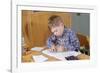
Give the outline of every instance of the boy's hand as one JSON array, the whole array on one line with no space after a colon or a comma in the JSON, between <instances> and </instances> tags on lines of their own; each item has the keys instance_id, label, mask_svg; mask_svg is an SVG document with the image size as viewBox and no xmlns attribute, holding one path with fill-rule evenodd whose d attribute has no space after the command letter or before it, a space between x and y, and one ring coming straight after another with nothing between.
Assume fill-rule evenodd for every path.
<instances>
[{"instance_id":1,"label":"boy's hand","mask_svg":"<svg viewBox=\"0 0 100 73\"><path fill-rule=\"evenodd\" d=\"M64 46L57 46L56 50L57 48L57 52L61 52L65 51Z\"/></svg>"},{"instance_id":2,"label":"boy's hand","mask_svg":"<svg viewBox=\"0 0 100 73\"><path fill-rule=\"evenodd\" d=\"M56 51L56 46L54 45L52 45L50 51L52 52L56 52L57 50Z\"/></svg>"}]
</instances>

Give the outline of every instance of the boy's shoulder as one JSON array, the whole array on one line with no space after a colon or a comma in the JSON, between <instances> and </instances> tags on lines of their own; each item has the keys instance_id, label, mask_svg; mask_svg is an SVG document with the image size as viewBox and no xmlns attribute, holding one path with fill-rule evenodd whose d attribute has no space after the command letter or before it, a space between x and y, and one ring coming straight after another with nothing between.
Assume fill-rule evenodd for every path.
<instances>
[{"instance_id":1,"label":"boy's shoulder","mask_svg":"<svg viewBox=\"0 0 100 73\"><path fill-rule=\"evenodd\" d=\"M66 28L65 26L64 31L64 33L70 34L71 33L75 33L75 31L74 31L70 28Z\"/></svg>"},{"instance_id":2,"label":"boy's shoulder","mask_svg":"<svg viewBox=\"0 0 100 73\"><path fill-rule=\"evenodd\" d=\"M64 30L65 33L72 32L73 32L71 28L69 28L65 27Z\"/></svg>"},{"instance_id":3,"label":"boy's shoulder","mask_svg":"<svg viewBox=\"0 0 100 73\"><path fill-rule=\"evenodd\" d=\"M64 27L64 30L67 31L72 31L72 29L70 28Z\"/></svg>"}]
</instances>

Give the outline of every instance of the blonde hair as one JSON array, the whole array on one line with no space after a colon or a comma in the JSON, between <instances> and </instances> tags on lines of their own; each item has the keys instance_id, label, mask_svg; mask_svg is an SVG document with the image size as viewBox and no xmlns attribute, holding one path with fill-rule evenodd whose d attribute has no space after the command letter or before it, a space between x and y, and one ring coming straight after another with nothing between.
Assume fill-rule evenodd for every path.
<instances>
[{"instance_id":1,"label":"blonde hair","mask_svg":"<svg viewBox=\"0 0 100 73\"><path fill-rule=\"evenodd\" d=\"M56 24L57 26L60 20L62 23L62 18L60 16L56 15L52 15L48 20L48 23L49 27L55 26Z\"/></svg>"}]
</instances>

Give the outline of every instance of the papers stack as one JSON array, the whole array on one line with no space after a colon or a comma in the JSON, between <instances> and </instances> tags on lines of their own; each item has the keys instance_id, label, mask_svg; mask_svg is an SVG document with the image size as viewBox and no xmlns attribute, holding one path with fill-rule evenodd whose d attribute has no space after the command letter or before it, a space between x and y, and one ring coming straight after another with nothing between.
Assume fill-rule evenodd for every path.
<instances>
[{"instance_id":1,"label":"papers stack","mask_svg":"<svg viewBox=\"0 0 100 73\"><path fill-rule=\"evenodd\" d=\"M44 48L42 47L35 47L30 50L36 51L40 51Z\"/></svg>"},{"instance_id":2,"label":"papers stack","mask_svg":"<svg viewBox=\"0 0 100 73\"><path fill-rule=\"evenodd\" d=\"M47 58L42 55L37 55L39 56L32 56L35 62L44 62L48 60L48 58Z\"/></svg>"}]
</instances>

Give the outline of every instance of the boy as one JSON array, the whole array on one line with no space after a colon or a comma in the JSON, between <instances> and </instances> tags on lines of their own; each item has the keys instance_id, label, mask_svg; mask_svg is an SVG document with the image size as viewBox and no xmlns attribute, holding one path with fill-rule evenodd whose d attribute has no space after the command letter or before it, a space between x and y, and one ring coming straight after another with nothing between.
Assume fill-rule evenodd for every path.
<instances>
[{"instance_id":1,"label":"boy","mask_svg":"<svg viewBox=\"0 0 100 73\"><path fill-rule=\"evenodd\" d=\"M67 51L78 51L80 47L80 44L78 39L75 33L75 32L72 31L72 30L65 27L63 21L60 16L54 15L52 16L48 19L49 22L48 23L50 30L52 33L52 35L48 38L47 43L47 47L48 47L50 51L58 52Z\"/></svg>"}]
</instances>

